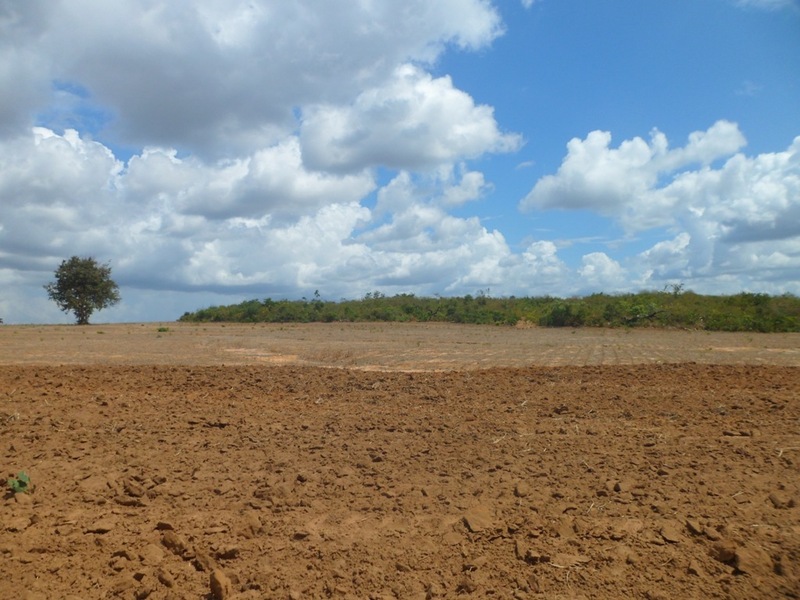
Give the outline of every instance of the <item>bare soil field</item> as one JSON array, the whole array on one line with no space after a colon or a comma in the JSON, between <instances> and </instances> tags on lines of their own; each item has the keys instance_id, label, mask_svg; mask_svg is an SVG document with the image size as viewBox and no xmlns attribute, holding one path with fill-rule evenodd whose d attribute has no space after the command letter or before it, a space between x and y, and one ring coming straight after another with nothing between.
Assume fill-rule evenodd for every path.
<instances>
[{"instance_id":1,"label":"bare soil field","mask_svg":"<svg viewBox=\"0 0 800 600\"><path fill-rule=\"evenodd\" d=\"M0 464L5 478L25 470L35 487L31 494L6 494L0 501L0 596L31 600L115 598L139 599L484 598L799 598L800 587L800 336L644 330L562 330L409 324L246 325L149 323L87 326L0 326Z\"/></svg>"},{"instance_id":2,"label":"bare soil field","mask_svg":"<svg viewBox=\"0 0 800 600\"><path fill-rule=\"evenodd\" d=\"M354 369L420 371L486 368L490 367L569 366L669 363L800 365L800 334L750 334L648 329L561 329L406 323L286 324L215 324L149 323L83 326L0 326L0 364L90 364L211 366L216 365L284 365L339 367Z\"/></svg>"}]
</instances>

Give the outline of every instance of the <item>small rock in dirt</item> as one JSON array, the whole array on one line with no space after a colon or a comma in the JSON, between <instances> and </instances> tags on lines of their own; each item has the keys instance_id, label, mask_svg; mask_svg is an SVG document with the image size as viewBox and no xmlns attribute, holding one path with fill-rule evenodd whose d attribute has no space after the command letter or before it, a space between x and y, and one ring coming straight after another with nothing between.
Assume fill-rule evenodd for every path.
<instances>
[{"instance_id":1,"label":"small rock in dirt","mask_svg":"<svg viewBox=\"0 0 800 600\"><path fill-rule=\"evenodd\" d=\"M627 533L624 529L618 527L614 527L609 531L608 536L611 540L618 541L622 540L626 537Z\"/></svg>"},{"instance_id":2,"label":"small rock in dirt","mask_svg":"<svg viewBox=\"0 0 800 600\"><path fill-rule=\"evenodd\" d=\"M225 546L216 551L215 555L218 559L225 560L230 560L234 559L238 557L240 553L240 548L236 546Z\"/></svg>"},{"instance_id":3,"label":"small rock in dirt","mask_svg":"<svg viewBox=\"0 0 800 600\"><path fill-rule=\"evenodd\" d=\"M219 569L216 569L210 573L210 583L211 595L214 600L227 600L233 596L233 587L229 578Z\"/></svg>"},{"instance_id":4,"label":"small rock in dirt","mask_svg":"<svg viewBox=\"0 0 800 600\"><path fill-rule=\"evenodd\" d=\"M174 579L171 574L162 568L156 572L156 576L159 582L163 585L168 588L172 588L176 585Z\"/></svg>"},{"instance_id":5,"label":"small rock in dirt","mask_svg":"<svg viewBox=\"0 0 800 600\"><path fill-rule=\"evenodd\" d=\"M260 518L256 512L248 512L243 518L243 523L240 532L243 537L250 539L255 537L263 533L264 528Z\"/></svg>"},{"instance_id":6,"label":"small rock in dirt","mask_svg":"<svg viewBox=\"0 0 800 600\"><path fill-rule=\"evenodd\" d=\"M542 580L542 576L535 571L529 574L526 580L526 582L530 590L535 594L542 594L546 586L545 585Z\"/></svg>"},{"instance_id":7,"label":"small rock in dirt","mask_svg":"<svg viewBox=\"0 0 800 600\"><path fill-rule=\"evenodd\" d=\"M210 526L203 530L206 535L211 535L223 533L227 533L230 529L224 525L216 525L214 526Z\"/></svg>"},{"instance_id":8,"label":"small rock in dirt","mask_svg":"<svg viewBox=\"0 0 800 600\"><path fill-rule=\"evenodd\" d=\"M459 581L456 589L458 594L470 594L474 593L477 589L477 585L468 575L464 575Z\"/></svg>"},{"instance_id":9,"label":"small rock in dirt","mask_svg":"<svg viewBox=\"0 0 800 600\"><path fill-rule=\"evenodd\" d=\"M753 432L749 430L723 430L723 436L728 437L751 437L753 434Z\"/></svg>"},{"instance_id":10,"label":"small rock in dirt","mask_svg":"<svg viewBox=\"0 0 800 600\"><path fill-rule=\"evenodd\" d=\"M114 529L115 523L112 519L108 518L104 518L97 521L90 526L86 531L89 533L105 534Z\"/></svg>"},{"instance_id":11,"label":"small rock in dirt","mask_svg":"<svg viewBox=\"0 0 800 600\"><path fill-rule=\"evenodd\" d=\"M695 520L688 517L685 522L686 527L692 535L701 535L704 530L702 526Z\"/></svg>"},{"instance_id":12,"label":"small rock in dirt","mask_svg":"<svg viewBox=\"0 0 800 600\"><path fill-rule=\"evenodd\" d=\"M27 565L36 562L36 556L29 553L23 553L15 556L15 560L17 560L20 564Z\"/></svg>"},{"instance_id":13,"label":"small rock in dirt","mask_svg":"<svg viewBox=\"0 0 800 600\"><path fill-rule=\"evenodd\" d=\"M774 564L770 555L760 547L751 545L736 548L735 568L738 572L745 573L752 575L757 574L768 576L774 572Z\"/></svg>"},{"instance_id":14,"label":"small rock in dirt","mask_svg":"<svg viewBox=\"0 0 800 600\"><path fill-rule=\"evenodd\" d=\"M525 544L519 540L515 540L515 554L518 559L526 562L529 564L535 564L546 563L550 561L550 557L547 555L541 554L532 550Z\"/></svg>"},{"instance_id":15,"label":"small rock in dirt","mask_svg":"<svg viewBox=\"0 0 800 600\"><path fill-rule=\"evenodd\" d=\"M621 480L616 482L613 487L614 491L619 493L622 492L630 492L634 487L634 481L628 479L624 479L626 480Z\"/></svg>"},{"instance_id":16,"label":"small rock in dirt","mask_svg":"<svg viewBox=\"0 0 800 600\"><path fill-rule=\"evenodd\" d=\"M722 539L722 536L718 530L711 526L706 525L703 530L704 535L711 541L718 541Z\"/></svg>"},{"instance_id":17,"label":"small rock in dirt","mask_svg":"<svg viewBox=\"0 0 800 600\"><path fill-rule=\"evenodd\" d=\"M447 546L454 546L460 544L463 540L463 534L452 530L448 531L442 535L441 540L442 543Z\"/></svg>"},{"instance_id":18,"label":"small rock in dirt","mask_svg":"<svg viewBox=\"0 0 800 600\"><path fill-rule=\"evenodd\" d=\"M129 559L123 556L114 556L109 563L109 567L116 572L120 572L129 568L131 563Z\"/></svg>"},{"instance_id":19,"label":"small rock in dirt","mask_svg":"<svg viewBox=\"0 0 800 600\"><path fill-rule=\"evenodd\" d=\"M620 559L624 561L625 563L630 565L634 565L638 563L638 557L634 551L629 547L625 545L621 545L617 547L616 552Z\"/></svg>"},{"instance_id":20,"label":"small rock in dirt","mask_svg":"<svg viewBox=\"0 0 800 600\"><path fill-rule=\"evenodd\" d=\"M217 562L209 555L204 552L197 551L193 561L194 567L200 571L211 572L219 569Z\"/></svg>"},{"instance_id":21,"label":"small rock in dirt","mask_svg":"<svg viewBox=\"0 0 800 600\"><path fill-rule=\"evenodd\" d=\"M128 591L132 589L136 584L135 580L129 577L124 577L112 585L111 590L111 594L114 596L123 596Z\"/></svg>"},{"instance_id":22,"label":"small rock in dirt","mask_svg":"<svg viewBox=\"0 0 800 600\"><path fill-rule=\"evenodd\" d=\"M546 554L542 554L528 549L525 554L525 561L530 564L539 564L548 563L551 561L551 557Z\"/></svg>"},{"instance_id":23,"label":"small rock in dirt","mask_svg":"<svg viewBox=\"0 0 800 600\"><path fill-rule=\"evenodd\" d=\"M93 504L102 505L106 503L107 499L102 496L88 493L83 495L83 501L88 504Z\"/></svg>"},{"instance_id":24,"label":"small rock in dirt","mask_svg":"<svg viewBox=\"0 0 800 600\"><path fill-rule=\"evenodd\" d=\"M712 545L711 554L714 559L725 564L733 564L736 559L737 551L737 546L732 540L719 540Z\"/></svg>"},{"instance_id":25,"label":"small rock in dirt","mask_svg":"<svg viewBox=\"0 0 800 600\"><path fill-rule=\"evenodd\" d=\"M552 557L551 564L554 566L562 568L569 568L588 564L591 560L588 556L562 553L558 553Z\"/></svg>"},{"instance_id":26,"label":"small rock in dirt","mask_svg":"<svg viewBox=\"0 0 800 600\"><path fill-rule=\"evenodd\" d=\"M171 523L163 521L159 521L156 525L156 530L162 530L160 531L169 530L173 530L175 529L173 525Z\"/></svg>"},{"instance_id":27,"label":"small rock in dirt","mask_svg":"<svg viewBox=\"0 0 800 600\"><path fill-rule=\"evenodd\" d=\"M478 506L470 509L463 515L463 520L468 529L473 533L477 533L493 527L493 520L487 508L483 506Z\"/></svg>"},{"instance_id":28,"label":"small rock in dirt","mask_svg":"<svg viewBox=\"0 0 800 600\"><path fill-rule=\"evenodd\" d=\"M131 478L127 478L123 483L123 488L126 494L133 497L143 497L146 491L144 487L138 482Z\"/></svg>"},{"instance_id":29,"label":"small rock in dirt","mask_svg":"<svg viewBox=\"0 0 800 600\"><path fill-rule=\"evenodd\" d=\"M523 481L520 481L515 485L514 494L517 497L523 498L529 495L531 491L530 485Z\"/></svg>"},{"instance_id":30,"label":"small rock in dirt","mask_svg":"<svg viewBox=\"0 0 800 600\"><path fill-rule=\"evenodd\" d=\"M769 499L773 506L777 509L786 509L794 507L795 503L794 499L785 494L781 492L774 492L769 495Z\"/></svg>"},{"instance_id":31,"label":"small rock in dirt","mask_svg":"<svg viewBox=\"0 0 800 600\"><path fill-rule=\"evenodd\" d=\"M485 555L481 555L465 560L462 564L462 572L473 572L484 567L489 561L489 557Z\"/></svg>"},{"instance_id":32,"label":"small rock in dirt","mask_svg":"<svg viewBox=\"0 0 800 600\"><path fill-rule=\"evenodd\" d=\"M133 553L126 549L122 549L117 551L112 554L113 557L120 557L128 561L132 561L136 558Z\"/></svg>"},{"instance_id":33,"label":"small rock in dirt","mask_svg":"<svg viewBox=\"0 0 800 600\"><path fill-rule=\"evenodd\" d=\"M577 505L570 503L563 503L559 505L559 511L563 514L575 513L580 509Z\"/></svg>"},{"instance_id":34,"label":"small rock in dirt","mask_svg":"<svg viewBox=\"0 0 800 600\"><path fill-rule=\"evenodd\" d=\"M156 591L154 585L146 585L142 587L135 591L134 596L135 600L145 600L148 598Z\"/></svg>"},{"instance_id":35,"label":"small rock in dirt","mask_svg":"<svg viewBox=\"0 0 800 600\"><path fill-rule=\"evenodd\" d=\"M793 573L794 569L791 565L795 562L791 560L785 561L783 556L781 554L773 556L773 567L774 573L780 576L794 579Z\"/></svg>"},{"instance_id":36,"label":"small rock in dirt","mask_svg":"<svg viewBox=\"0 0 800 600\"><path fill-rule=\"evenodd\" d=\"M186 553L189 547L186 541L179 535L172 530L167 530L162 536L162 544L176 555L182 555Z\"/></svg>"},{"instance_id":37,"label":"small rock in dirt","mask_svg":"<svg viewBox=\"0 0 800 600\"><path fill-rule=\"evenodd\" d=\"M138 497L119 495L114 498L114 501L118 504L128 507L146 507L149 503L146 497Z\"/></svg>"},{"instance_id":38,"label":"small rock in dirt","mask_svg":"<svg viewBox=\"0 0 800 600\"><path fill-rule=\"evenodd\" d=\"M692 559L687 567L687 572L689 575L698 576L702 572L698 562Z\"/></svg>"},{"instance_id":39,"label":"small rock in dirt","mask_svg":"<svg viewBox=\"0 0 800 600\"><path fill-rule=\"evenodd\" d=\"M161 563L164 558L164 551L158 546L154 544L148 544L139 552L139 557L144 565L155 566Z\"/></svg>"},{"instance_id":40,"label":"small rock in dirt","mask_svg":"<svg viewBox=\"0 0 800 600\"><path fill-rule=\"evenodd\" d=\"M99 495L108 491L109 487L109 482L107 478L99 475L90 475L79 482L79 486L82 491L91 494Z\"/></svg>"},{"instance_id":41,"label":"small rock in dirt","mask_svg":"<svg viewBox=\"0 0 800 600\"><path fill-rule=\"evenodd\" d=\"M528 547L518 539L515 542L515 555L518 560L525 560L526 552Z\"/></svg>"},{"instance_id":42,"label":"small rock in dirt","mask_svg":"<svg viewBox=\"0 0 800 600\"><path fill-rule=\"evenodd\" d=\"M672 543L680 543L683 539L683 538L679 531L678 527L671 523L667 523L661 527L660 532L665 541Z\"/></svg>"},{"instance_id":43,"label":"small rock in dirt","mask_svg":"<svg viewBox=\"0 0 800 600\"><path fill-rule=\"evenodd\" d=\"M426 595L426 600L431 600L431 599L444 596L446 592L444 587L438 583L432 582L427 586Z\"/></svg>"}]
</instances>

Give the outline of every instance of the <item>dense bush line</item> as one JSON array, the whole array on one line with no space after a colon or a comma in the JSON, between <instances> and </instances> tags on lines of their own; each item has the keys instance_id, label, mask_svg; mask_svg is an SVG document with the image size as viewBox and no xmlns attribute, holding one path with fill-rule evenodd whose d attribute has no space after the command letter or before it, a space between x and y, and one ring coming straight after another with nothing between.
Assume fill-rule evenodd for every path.
<instances>
[{"instance_id":1,"label":"dense bush line","mask_svg":"<svg viewBox=\"0 0 800 600\"><path fill-rule=\"evenodd\" d=\"M611 327L667 327L725 331L800 332L800 298L792 295L770 296L765 294L743 293L727 296L708 296L682 290L682 286L672 286L671 290L612 295L601 293L579 298L527 297L494 298L485 293L460 297L418 297L412 294L401 294L390 297L375 291L358 300L325 301L316 292L312 300L251 300L229 306L215 306L184 314L179 320L183 322L268 322L403 321L514 325L521 321L543 326L560 327L600 326Z\"/></svg>"}]
</instances>

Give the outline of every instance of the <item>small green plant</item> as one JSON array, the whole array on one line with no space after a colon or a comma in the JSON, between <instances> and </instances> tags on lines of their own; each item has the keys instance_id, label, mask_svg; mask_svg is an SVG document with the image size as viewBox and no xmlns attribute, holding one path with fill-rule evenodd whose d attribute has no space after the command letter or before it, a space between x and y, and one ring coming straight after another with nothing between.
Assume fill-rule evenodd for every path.
<instances>
[{"instance_id":1,"label":"small green plant","mask_svg":"<svg viewBox=\"0 0 800 600\"><path fill-rule=\"evenodd\" d=\"M32 491L32 487L30 478L23 470L15 476L8 478L7 485L10 491L15 494L24 493L28 493Z\"/></svg>"},{"instance_id":2,"label":"small green plant","mask_svg":"<svg viewBox=\"0 0 800 600\"><path fill-rule=\"evenodd\" d=\"M169 327L165 327L161 326L163 327L158 327L157 331L161 333L170 331L169 330Z\"/></svg>"}]
</instances>

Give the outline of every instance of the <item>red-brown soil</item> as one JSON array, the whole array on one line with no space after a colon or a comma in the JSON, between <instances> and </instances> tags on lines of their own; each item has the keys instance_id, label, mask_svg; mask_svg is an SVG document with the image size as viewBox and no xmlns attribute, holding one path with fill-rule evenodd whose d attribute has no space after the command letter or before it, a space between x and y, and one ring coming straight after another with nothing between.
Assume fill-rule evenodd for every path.
<instances>
[{"instance_id":1,"label":"red-brown soil","mask_svg":"<svg viewBox=\"0 0 800 600\"><path fill-rule=\"evenodd\" d=\"M408 325L247 326L147 324L80 327L0 327L0 463L4 477L25 470L36 487L32 494L8 494L0 503L0 596L26 599L375 598L797 598L800 594L800 337L653 331L554 330Z\"/></svg>"}]
</instances>

